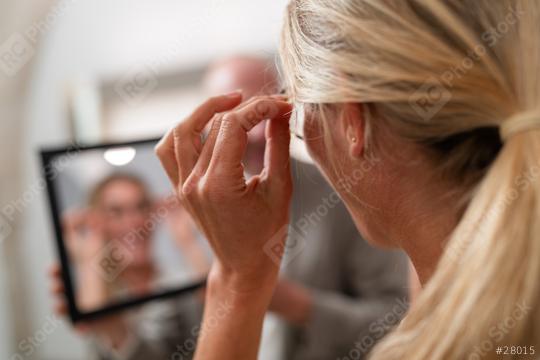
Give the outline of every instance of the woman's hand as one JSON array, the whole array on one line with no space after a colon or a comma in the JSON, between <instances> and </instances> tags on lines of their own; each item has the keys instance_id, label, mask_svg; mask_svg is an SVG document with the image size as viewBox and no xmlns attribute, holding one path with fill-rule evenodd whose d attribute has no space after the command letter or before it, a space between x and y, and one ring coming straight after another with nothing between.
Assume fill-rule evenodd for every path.
<instances>
[{"instance_id":1,"label":"woman's hand","mask_svg":"<svg viewBox=\"0 0 540 360\"><path fill-rule=\"evenodd\" d=\"M77 290L76 297L78 302L78 306L84 310L93 310L105 304L109 299L106 282L102 274L98 271L106 243L105 235L103 229L103 221L101 215L92 210L85 210L68 213L63 217L63 226L65 242L68 253L69 260L76 270L74 274L76 284L84 284L84 286L77 286Z\"/></svg>"},{"instance_id":2,"label":"woman's hand","mask_svg":"<svg viewBox=\"0 0 540 360\"><path fill-rule=\"evenodd\" d=\"M91 210L81 210L67 213L63 218L63 228L66 246L71 260L79 266L90 266L92 262L105 245L105 237L103 233L102 222L100 216Z\"/></svg>"},{"instance_id":3,"label":"woman's hand","mask_svg":"<svg viewBox=\"0 0 540 360\"><path fill-rule=\"evenodd\" d=\"M212 98L197 109L193 114L167 134L157 147L156 151L172 182L179 198L209 240L216 257L209 277L204 317L195 358L209 360L256 359L262 323L276 283L279 266L263 251L268 241L283 246L287 232L289 205L292 189L289 159L289 127L288 123L291 107L282 97L260 97L254 98L241 105L242 97L239 92L228 95ZM267 120L265 163L263 171L246 182L242 161L248 140L247 133L262 120ZM207 123L212 120L212 125L206 141L202 141L201 134Z\"/></svg>"},{"instance_id":4,"label":"woman's hand","mask_svg":"<svg viewBox=\"0 0 540 360\"><path fill-rule=\"evenodd\" d=\"M75 329L79 334L84 335L93 336L97 338L112 349L120 349L124 344L128 335L128 330L123 315L112 315L94 320L77 323ZM68 315L68 306L66 302L66 292L62 276L61 268L59 264L54 264L49 271L49 280L51 284L50 292L54 299L54 310L57 315L63 317Z\"/></svg>"},{"instance_id":5,"label":"woman's hand","mask_svg":"<svg viewBox=\"0 0 540 360\"><path fill-rule=\"evenodd\" d=\"M228 95L212 98L196 109L194 113L168 133L156 147L156 151L174 187L181 202L190 213L209 241L216 255L211 275L229 283L238 292L254 290L268 282L274 287L279 268L265 252L264 247L268 240L285 242L292 188L289 159L289 118L292 107L283 97L256 97L240 105L243 97L239 92ZM248 139L247 134L256 124L268 119L266 133L267 139L264 170L246 182L242 162ZM212 120L212 127L205 142L201 140L203 129Z\"/></svg>"}]
</instances>

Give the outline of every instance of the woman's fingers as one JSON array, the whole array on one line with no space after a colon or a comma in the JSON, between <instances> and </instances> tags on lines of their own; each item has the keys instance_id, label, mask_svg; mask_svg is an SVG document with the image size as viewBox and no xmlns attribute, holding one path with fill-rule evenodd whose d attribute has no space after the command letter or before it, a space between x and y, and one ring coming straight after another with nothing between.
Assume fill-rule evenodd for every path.
<instances>
[{"instance_id":1,"label":"woman's fingers","mask_svg":"<svg viewBox=\"0 0 540 360\"><path fill-rule=\"evenodd\" d=\"M291 182L290 165L290 134L289 121L290 113L282 115L282 118L277 118L267 122L266 129L265 167L268 176L274 180L281 180Z\"/></svg>"},{"instance_id":2,"label":"woman's fingers","mask_svg":"<svg viewBox=\"0 0 540 360\"><path fill-rule=\"evenodd\" d=\"M57 296L60 296L65 294L65 288L62 280L57 279L53 280L53 281L50 289L51 293Z\"/></svg>"},{"instance_id":3,"label":"woman's fingers","mask_svg":"<svg viewBox=\"0 0 540 360\"><path fill-rule=\"evenodd\" d=\"M213 155L216 141L220 131L223 115L224 114L218 114L213 120L201 154L196 164L192 173L186 182L183 189L185 193L190 192L192 188L196 185L198 180L206 173ZM236 107L233 112L242 112L247 107L251 106L260 97L254 97Z\"/></svg>"},{"instance_id":4,"label":"woman's fingers","mask_svg":"<svg viewBox=\"0 0 540 360\"><path fill-rule=\"evenodd\" d=\"M84 226L85 220L85 215L83 211L78 210L74 211L71 211L63 216L63 230L68 238L74 238L77 234L81 227Z\"/></svg>"},{"instance_id":5,"label":"woman's fingers","mask_svg":"<svg viewBox=\"0 0 540 360\"><path fill-rule=\"evenodd\" d=\"M224 96L216 97L210 99L201 106L182 124L177 127L174 132L175 154L177 162L180 183L184 183L191 173L199 157L202 145L201 142L201 134L208 122L218 113L231 109L240 104L242 97L241 93L237 92Z\"/></svg>"},{"instance_id":6,"label":"woman's fingers","mask_svg":"<svg viewBox=\"0 0 540 360\"><path fill-rule=\"evenodd\" d=\"M55 298L54 310L57 315L62 316L67 315L67 307L64 299L65 293L65 289L64 284L62 278L62 272L61 267L57 262L50 267L48 272L49 278L51 282L50 288L50 292Z\"/></svg>"},{"instance_id":7,"label":"woman's fingers","mask_svg":"<svg viewBox=\"0 0 540 360\"><path fill-rule=\"evenodd\" d=\"M54 304L54 311L57 316L64 316L68 314L68 310L67 305L64 301L60 301Z\"/></svg>"},{"instance_id":8,"label":"woman's fingers","mask_svg":"<svg viewBox=\"0 0 540 360\"><path fill-rule=\"evenodd\" d=\"M60 278L62 273L61 266L57 263L55 263L49 267L49 269L48 274L50 278Z\"/></svg>"},{"instance_id":9,"label":"woman's fingers","mask_svg":"<svg viewBox=\"0 0 540 360\"><path fill-rule=\"evenodd\" d=\"M184 182L191 172L197 160L201 145L201 134L208 122L212 119L215 114L229 110L239 105L242 100L242 95L239 91L226 95L214 97L208 100L198 108L185 120L170 131L160 142L156 147L156 152L174 186L178 186L180 182Z\"/></svg>"},{"instance_id":10,"label":"woman's fingers","mask_svg":"<svg viewBox=\"0 0 540 360\"><path fill-rule=\"evenodd\" d=\"M240 110L229 112L223 116L220 131L217 138L212 158L209 167L209 171L214 171L219 174L229 171L235 171L239 169L242 161L247 144L247 133L260 122L264 120L281 121L287 123L286 117L292 111L292 105L284 101L266 97L264 98L258 98L251 102L249 106L243 106Z\"/></svg>"},{"instance_id":11,"label":"woman's fingers","mask_svg":"<svg viewBox=\"0 0 540 360\"><path fill-rule=\"evenodd\" d=\"M196 164L191 174L185 183L183 189L184 193L189 193L206 171L208 167L212 157L215 145L220 129L222 121L222 116L221 114L214 117L213 121L202 151Z\"/></svg>"},{"instance_id":12,"label":"woman's fingers","mask_svg":"<svg viewBox=\"0 0 540 360\"><path fill-rule=\"evenodd\" d=\"M173 134L174 128L167 132L167 133L160 141L156 146L154 150L174 187L178 184L178 171L174 147L174 139Z\"/></svg>"},{"instance_id":13,"label":"woman's fingers","mask_svg":"<svg viewBox=\"0 0 540 360\"><path fill-rule=\"evenodd\" d=\"M62 277L62 272L61 268L59 264L55 264L50 267L48 274L50 282L50 291L53 295L57 296L66 294L65 293L65 288L64 283Z\"/></svg>"},{"instance_id":14,"label":"woman's fingers","mask_svg":"<svg viewBox=\"0 0 540 360\"><path fill-rule=\"evenodd\" d=\"M103 234L104 222L103 215L98 212L94 210L89 210L86 214L85 221L86 219L86 227L88 234L94 237L99 237Z\"/></svg>"},{"instance_id":15,"label":"woman's fingers","mask_svg":"<svg viewBox=\"0 0 540 360\"><path fill-rule=\"evenodd\" d=\"M194 112L185 122L188 128L193 130L198 135L202 132L209 121L213 118L215 114L229 110L239 105L242 100L242 93L237 91L229 94L211 98L198 108Z\"/></svg>"}]
</instances>

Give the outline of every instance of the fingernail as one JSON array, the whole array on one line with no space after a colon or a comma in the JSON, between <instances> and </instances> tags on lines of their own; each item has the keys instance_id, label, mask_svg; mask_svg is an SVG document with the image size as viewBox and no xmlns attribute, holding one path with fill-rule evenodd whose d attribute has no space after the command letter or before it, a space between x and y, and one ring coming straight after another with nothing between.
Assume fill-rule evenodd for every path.
<instances>
[{"instance_id":1,"label":"fingernail","mask_svg":"<svg viewBox=\"0 0 540 360\"><path fill-rule=\"evenodd\" d=\"M290 103L290 101L289 97L282 95L272 95L271 97L276 100L281 100L281 101Z\"/></svg>"},{"instance_id":2,"label":"fingernail","mask_svg":"<svg viewBox=\"0 0 540 360\"><path fill-rule=\"evenodd\" d=\"M237 90L236 90L232 92L225 95L224 96L232 98L234 98L238 97L242 95L242 91L243 90L239 89Z\"/></svg>"}]
</instances>

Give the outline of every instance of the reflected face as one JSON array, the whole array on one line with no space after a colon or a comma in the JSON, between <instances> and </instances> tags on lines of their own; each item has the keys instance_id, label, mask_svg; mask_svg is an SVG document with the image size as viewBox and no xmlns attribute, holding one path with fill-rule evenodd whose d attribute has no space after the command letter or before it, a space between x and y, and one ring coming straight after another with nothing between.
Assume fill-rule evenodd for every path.
<instances>
[{"instance_id":1,"label":"reflected face","mask_svg":"<svg viewBox=\"0 0 540 360\"><path fill-rule=\"evenodd\" d=\"M115 180L105 186L100 195L96 208L100 215L103 221L103 227L106 238L110 241L123 241L134 256L134 264L149 261L151 229L150 221L150 202L146 190L138 184L125 180Z\"/></svg>"}]
</instances>

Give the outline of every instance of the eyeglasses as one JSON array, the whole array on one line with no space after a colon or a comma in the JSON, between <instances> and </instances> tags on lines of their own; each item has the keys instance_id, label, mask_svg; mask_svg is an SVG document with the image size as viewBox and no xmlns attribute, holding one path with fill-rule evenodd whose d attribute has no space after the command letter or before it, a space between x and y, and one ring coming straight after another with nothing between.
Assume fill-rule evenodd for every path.
<instances>
[{"instance_id":1,"label":"eyeglasses","mask_svg":"<svg viewBox=\"0 0 540 360\"><path fill-rule=\"evenodd\" d=\"M293 106L293 111L291 115L290 122L290 130L292 135L298 139L304 141L305 137L304 134L305 112L305 108L303 103L294 103Z\"/></svg>"},{"instance_id":2,"label":"eyeglasses","mask_svg":"<svg viewBox=\"0 0 540 360\"><path fill-rule=\"evenodd\" d=\"M292 103L293 108L290 119L290 131L293 136L299 140L304 141L305 137L304 136L305 109L303 103L295 102L297 103ZM285 89L282 89L279 93L279 95L287 96L287 93Z\"/></svg>"}]
</instances>

